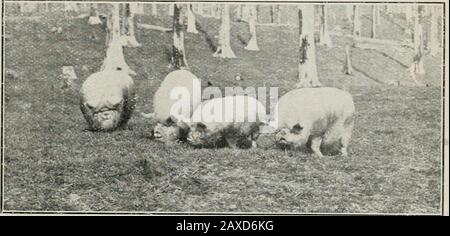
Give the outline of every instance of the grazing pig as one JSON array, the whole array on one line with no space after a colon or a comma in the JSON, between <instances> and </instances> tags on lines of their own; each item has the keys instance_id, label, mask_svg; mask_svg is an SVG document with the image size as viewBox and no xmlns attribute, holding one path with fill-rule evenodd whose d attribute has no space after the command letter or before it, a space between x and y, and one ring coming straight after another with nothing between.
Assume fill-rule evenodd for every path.
<instances>
[{"instance_id":1,"label":"grazing pig","mask_svg":"<svg viewBox=\"0 0 450 236\"><path fill-rule=\"evenodd\" d=\"M194 111L189 124L189 131L187 141L194 146L215 146L225 145L234 148L246 146L256 146L255 139L258 138L260 126L266 122L266 111L264 105L254 98L249 96L229 96L222 98L217 98L204 102Z\"/></svg>"},{"instance_id":2,"label":"grazing pig","mask_svg":"<svg viewBox=\"0 0 450 236\"><path fill-rule=\"evenodd\" d=\"M349 93L335 88L301 88L289 92L280 98L275 113L275 120L278 124L278 128L276 136L276 140L278 144L292 146L296 148L303 146L310 142L312 151L318 156L323 156L320 149L322 144L329 145L338 142L341 146L340 151L343 156L348 156L347 149L351 137L353 126L355 109L352 97Z\"/></svg>"},{"instance_id":3,"label":"grazing pig","mask_svg":"<svg viewBox=\"0 0 450 236\"><path fill-rule=\"evenodd\" d=\"M130 118L134 109L136 100L134 88L134 83L131 77L125 73L121 71L106 70L106 71L97 72L88 77L81 87L80 96L81 94L80 107L82 112L91 130L98 131L111 131L126 124Z\"/></svg>"},{"instance_id":4,"label":"grazing pig","mask_svg":"<svg viewBox=\"0 0 450 236\"><path fill-rule=\"evenodd\" d=\"M161 141L167 143L172 143L184 138L182 129L177 124L180 120L185 119L190 117L194 110L201 102L201 82L197 77L187 70L176 70L167 75L154 95L153 102L154 116L157 123L153 130L153 136L157 141ZM180 102L180 98L175 96L172 94L176 88L185 88L185 91L189 93L189 99L186 103L189 109L182 109L175 112L173 111L173 107Z\"/></svg>"},{"instance_id":5,"label":"grazing pig","mask_svg":"<svg viewBox=\"0 0 450 236\"><path fill-rule=\"evenodd\" d=\"M188 128L183 122L174 122L170 119L169 118L165 124L159 123L157 123L153 129L153 136L157 142L158 141L168 144L170 144L187 141L186 140Z\"/></svg>"}]
</instances>

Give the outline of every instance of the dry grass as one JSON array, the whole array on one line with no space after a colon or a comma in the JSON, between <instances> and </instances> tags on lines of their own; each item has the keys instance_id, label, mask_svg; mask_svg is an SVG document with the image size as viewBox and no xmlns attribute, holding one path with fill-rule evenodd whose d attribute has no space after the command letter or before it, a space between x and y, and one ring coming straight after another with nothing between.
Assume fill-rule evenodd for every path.
<instances>
[{"instance_id":1,"label":"dry grass","mask_svg":"<svg viewBox=\"0 0 450 236\"><path fill-rule=\"evenodd\" d=\"M86 126L78 106L78 95L74 90L61 90L58 78L62 65L73 65L80 78L84 79L99 68L104 56L104 36L99 29L100 41L93 41L88 38L89 27L83 19L67 21L46 18L40 22L6 22L6 33L13 37L6 41L6 68L17 72L21 78L5 80L5 161L5 210L86 211L144 211L173 212L184 211L207 212L308 212L439 213L440 203L441 91L439 87L389 87L378 84L360 73L352 77L343 75L341 55L345 39L333 38L337 48L318 48L318 64L321 80L325 85L344 87L354 95L357 117L349 157L332 157L316 158L307 152L279 150L273 147L272 136L263 136L259 141L261 148L251 150L213 149L195 149L185 146L166 146L148 139L152 124L140 116L139 112L150 112L152 95L164 76L169 72L167 54L170 47L170 34L154 31L139 30L137 37L144 47L137 49L125 49L127 63L139 74L135 77L139 98L136 114L132 117L128 129L110 133L95 133L84 131ZM219 86L279 86L281 96L296 84L296 31L288 28L260 28L258 33L261 52L246 52L240 38L249 39L245 23L234 23L232 44L238 59L224 60L212 57L213 52L205 39L209 37L215 44L218 22L211 19L200 19L199 23L205 34L186 36L188 62L194 74ZM402 68L371 51L363 51L355 54L355 61L367 74L382 79L395 78L403 73ZM170 20L142 17L140 21L169 26ZM60 24L65 32L61 35L50 34L49 27ZM234 81L236 73L242 74L244 81ZM80 70L85 65L89 71ZM440 81L433 77L429 81Z\"/></svg>"}]
</instances>

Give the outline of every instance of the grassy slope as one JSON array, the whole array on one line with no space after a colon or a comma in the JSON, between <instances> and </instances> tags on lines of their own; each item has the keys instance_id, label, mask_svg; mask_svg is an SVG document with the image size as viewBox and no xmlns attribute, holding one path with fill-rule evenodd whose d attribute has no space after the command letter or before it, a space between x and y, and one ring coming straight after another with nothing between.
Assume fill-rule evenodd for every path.
<instances>
[{"instance_id":1,"label":"grassy slope","mask_svg":"<svg viewBox=\"0 0 450 236\"><path fill-rule=\"evenodd\" d=\"M58 21L47 19L48 25L43 27L34 21L19 26L16 22L6 23L6 32L14 37L6 42L6 67L20 73L20 80L6 80L5 125L5 208L13 210L111 210L182 211L358 212L438 213L440 188L440 88L386 87L376 83L359 73L352 77L341 75L342 64L337 57L345 40L333 38L338 47L332 49L318 48L318 66L321 81L326 85L344 87L353 94L358 113L349 158L327 157L318 159L308 153L296 151L284 151L273 148L270 137L262 137L259 141L262 147L255 150L205 149L165 146L148 139L151 124L136 113L131 120L128 129L111 133L84 132L85 124L78 107L77 92L59 89L58 76L63 65L72 65L81 79L98 70L104 56L103 40L96 42L87 40L89 28L83 20ZM248 40L245 23L234 23L232 45L238 59L226 60L211 57L213 52L205 40L206 35L186 35L188 61L192 71L202 79L207 79L219 86L279 86L281 96L296 83L296 30L281 28L276 31L269 27L262 27L258 30L261 52L246 52L240 39ZM167 54L170 44L170 35L156 31L139 30L138 40L143 44L142 48L125 50L127 63L138 73L136 80L139 98L137 111L150 112L152 96L163 77L169 72ZM400 69L368 50L355 55L355 63L368 74L385 79L398 76ZM200 19L200 25L214 43L218 22L211 19ZM64 26L65 34L56 36L48 33L48 27L56 24ZM144 22L151 22L161 25L170 25L169 19L140 18ZM236 73L241 73L244 80L240 82L233 80ZM84 64L89 71L80 70Z\"/></svg>"}]
</instances>

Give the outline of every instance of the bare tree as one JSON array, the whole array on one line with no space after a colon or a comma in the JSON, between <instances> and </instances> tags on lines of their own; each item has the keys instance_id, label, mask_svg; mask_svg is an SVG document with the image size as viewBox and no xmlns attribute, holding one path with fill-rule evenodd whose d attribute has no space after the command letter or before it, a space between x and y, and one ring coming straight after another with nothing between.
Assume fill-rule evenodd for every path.
<instances>
[{"instance_id":1,"label":"bare tree","mask_svg":"<svg viewBox=\"0 0 450 236\"><path fill-rule=\"evenodd\" d=\"M205 15L204 14L204 5L202 3L198 3L196 4L197 8L197 12L196 13L201 16Z\"/></svg>"},{"instance_id":2,"label":"bare tree","mask_svg":"<svg viewBox=\"0 0 450 236\"><path fill-rule=\"evenodd\" d=\"M250 16L249 14L249 29L251 36L251 37L245 49L251 51L259 51L259 48L257 42L256 31L257 11L256 5L247 6L249 7Z\"/></svg>"},{"instance_id":3,"label":"bare tree","mask_svg":"<svg viewBox=\"0 0 450 236\"><path fill-rule=\"evenodd\" d=\"M376 5L372 5L372 19L371 34L371 38L375 38L376 36L377 19L377 9Z\"/></svg>"},{"instance_id":4,"label":"bare tree","mask_svg":"<svg viewBox=\"0 0 450 236\"><path fill-rule=\"evenodd\" d=\"M97 12L97 4L90 3L90 11L88 20L88 24L91 25L95 25L102 24ZM91 36L93 40L97 40L98 39L97 32L97 28L95 27L91 27Z\"/></svg>"},{"instance_id":5,"label":"bare tree","mask_svg":"<svg viewBox=\"0 0 450 236\"><path fill-rule=\"evenodd\" d=\"M221 26L219 34L219 45L216 51L213 55L214 57L229 58L234 58L236 57L231 47L230 23L229 9L229 5L227 4L223 4L221 10Z\"/></svg>"},{"instance_id":6,"label":"bare tree","mask_svg":"<svg viewBox=\"0 0 450 236\"><path fill-rule=\"evenodd\" d=\"M156 16L157 14L157 4L156 3L152 3L152 15Z\"/></svg>"},{"instance_id":7,"label":"bare tree","mask_svg":"<svg viewBox=\"0 0 450 236\"><path fill-rule=\"evenodd\" d=\"M277 13L278 11L277 18L277 23L279 24L283 23L281 21L281 13L282 13L281 9L281 5L277 5Z\"/></svg>"},{"instance_id":8,"label":"bare tree","mask_svg":"<svg viewBox=\"0 0 450 236\"><path fill-rule=\"evenodd\" d=\"M49 9L49 4L50 3L46 2L44 4L44 12L49 12L50 8Z\"/></svg>"},{"instance_id":9,"label":"bare tree","mask_svg":"<svg viewBox=\"0 0 450 236\"><path fill-rule=\"evenodd\" d=\"M242 17L241 17L243 21L248 22L248 21L250 17L250 8L249 10L248 5L243 5L241 6L242 10Z\"/></svg>"},{"instance_id":10,"label":"bare tree","mask_svg":"<svg viewBox=\"0 0 450 236\"><path fill-rule=\"evenodd\" d=\"M319 32L320 32L319 36L319 40L318 44L320 45L324 45L330 47L332 47L332 44L331 39L329 34L328 25L328 19L327 21L328 15L328 10L326 5L324 4L323 4L319 6L320 12L320 19Z\"/></svg>"},{"instance_id":11,"label":"bare tree","mask_svg":"<svg viewBox=\"0 0 450 236\"><path fill-rule=\"evenodd\" d=\"M318 79L318 75L317 71L315 50L314 33L314 5L302 5L299 9L298 13L299 21L299 60L298 73L299 81L296 86L300 88L307 87L320 87L321 85Z\"/></svg>"},{"instance_id":12,"label":"bare tree","mask_svg":"<svg viewBox=\"0 0 450 236\"><path fill-rule=\"evenodd\" d=\"M169 3L168 6L168 14L169 16L173 16L174 12L174 10L175 4L173 3Z\"/></svg>"},{"instance_id":13,"label":"bare tree","mask_svg":"<svg viewBox=\"0 0 450 236\"><path fill-rule=\"evenodd\" d=\"M348 75L353 75L352 58L351 51L351 47L348 45L346 45L345 50L346 58L344 68L344 73Z\"/></svg>"},{"instance_id":14,"label":"bare tree","mask_svg":"<svg viewBox=\"0 0 450 236\"><path fill-rule=\"evenodd\" d=\"M242 21L243 15L242 8L242 4L239 4L235 6L235 14L236 18L240 21Z\"/></svg>"},{"instance_id":15,"label":"bare tree","mask_svg":"<svg viewBox=\"0 0 450 236\"><path fill-rule=\"evenodd\" d=\"M275 7L277 6L273 5L270 5L270 24L274 24L275 22Z\"/></svg>"},{"instance_id":16,"label":"bare tree","mask_svg":"<svg viewBox=\"0 0 450 236\"><path fill-rule=\"evenodd\" d=\"M187 8L187 16L188 20L187 27L187 32L192 33L193 33L197 34L198 32L196 28L196 18L192 8L192 4L189 4Z\"/></svg>"},{"instance_id":17,"label":"bare tree","mask_svg":"<svg viewBox=\"0 0 450 236\"><path fill-rule=\"evenodd\" d=\"M356 5L354 5L353 8L353 36L356 37L360 37L361 35L361 31L360 14L360 6Z\"/></svg>"},{"instance_id":18,"label":"bare tree","mask_svg":"<svg viewBox=\"0 0 450 236\"><path fill-rule=\"evenodd\" d=\"M386 4L386 10L385 8L386 13L391 15L392 14L394 10L393 9L393 5L391 4Z\"/></svg>"},{"instance_id":19,"label":"bare tree","mask_svg":"<svg viewBox=\"0 0 450 236\"><path fill-rule=\"evenodd\" d=\"M181 15L181 5L179 4L174 4L173 11L174 9L173 16L173 42L171 62L172 67L176 69L186 68L188 67L185 53L184 42L184 28L183 21Z\"/></svg>"},{"instance_id":20,"label":"bare tree","mask_svg":"<svg viewBox=\"0 0 450 236\"><path fill-rule=\"evenodd\" d=\"M132 9L130 3L125 3L124 5L123 12L124 10L123 19L123 34L121 37L121 39L123 46L132 47L137 47L141 46L141 44L137 42L135 35L135 29L134 12L132 12Z\"/></svg>"},{"instance_id":21,"label":"bare tree","mask_svg":"<svg viewBox=\"0 0 450 236\"><path fill-rule=\"evenodd\" d=\"M110 16L108 20L108 34L107 41L108 47L106 53L106 57L100 70L118 70L125 71L129 74L136 75L134 71L130 69L128 65L126 64L123 52L123 48L120 39L120 14L119 3L112 3L112 10Z\"/></svg>"},{"instance_id":22,"label":"bare tree","mask_svg":"<svg viewBox=\"0 0 450 236\"><path fill-rule=\"evenodd\" d=\"M130 3L130 7L132 12L136 15L136 14L140 14L140 15L144 14L144 8L142 3Z\"/></svg>"},{"instance_id":23,"label":"bare tree","mask_svg":"<svg viewBox=\"0 0 450 236\"><path fill-rule=\"evenodd\" d=\"M380 10L380 6L378 5L374 5L375 7L375 14L376 24L379 25L380 25L381 21Z\"/></svg>"},{"instance_id":24,"label":"bare tree","mask_svg":"<svg viewBox=\"0 0 450 236\"><path fill-rule=\"evenodd\" d=\"M213 6L213 17L217 19L220 19L222 15L222 11L223 11L221 7L219 6L221 5L215 4Z\"/></svg>"},{"instance_id":25,"label":"bare tree","mask_svg":"<svg viewBox=\"0 0 450 236\"><path fill-rule=\"evenodd\" d=\"M20 15L21 14L28 13L33 11L34 10L34 6L36 5L32 4L31 4L27 2L18 2L19 6Z\"/></svg>"},{"instance_id":26,"label":"bare tree","mask_svg":"<svg viewBox=\"0 0 450 236\"><path fill-rule=\"evenodd\" d=\"M439 18L438 11L435 6L430 6L431 8L431 25L429 41L429 47L431 55L437 55L437 54L440 50L440 42L439 37L440 39L439 32Z\"/></svg>"},{"instance_id":27,"label":"bare tree","mask_svg":"<svg viewBox=\"0 0 450 236\"><path fill-rule=\"evenodd\" d=\"M71 13L78 11L78 6L74 3L68 2L64 2L64 12L73 12Z\"/></svg>"},{"instance_id":28,"label":"bare tree","mask_svg":"<svg viewBox=\"0 0 450 236\"><path fill-rule=\"evenodd\" d=\"M421 17L422 17L423 6L418 5L420 6L416 6L415 10L414 29L414 34L413 38L414 42L414 54L412 68L414 73L417 74L424 74L425 72L423 63L424 47L423 30L422 21Z\"/></svg>"},{"instance_id":29,"label":"bare tree","mask_svg":"<svg viewBox=\"0 0 450 236\"><path fill-rule=\"evenodd\" d=\"M403 10L405 14L405 18L408 24L412 23L413 21L413 6L412 6L408 4L404 6Z\"/></svg>"},{"instance_id":30,"label":"bare tree","mask_svg":"<svg viewBox=\"0 0 450 236\"><path fill-rule=\"evenodd\" d=\"M346 5L346 19L351 22L352 21L353 13L353 5Z\"/></svg>"},{"instance_id":31,"label":"bare tree","mask_svg":"<svg viewBox=\"0 0 450 236\"><path fill-rule=\"evenodd\" d=\"M93 25L101 24L102 23L98 15L97 11L98 5L95 3L91 3L90 6L90 12L88 20L88 24Z\"/></svg>"}]
</instances>

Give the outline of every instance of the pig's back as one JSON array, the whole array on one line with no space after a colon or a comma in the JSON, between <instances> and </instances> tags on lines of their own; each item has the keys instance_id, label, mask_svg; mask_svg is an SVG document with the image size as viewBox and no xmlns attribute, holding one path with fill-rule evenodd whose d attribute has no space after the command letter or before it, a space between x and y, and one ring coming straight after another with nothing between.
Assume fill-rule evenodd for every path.
<instances>
[{"instance_id":1,"label":"pig's back","mask_svg":"<svg viewBox=\"0 0 450 236\"><path fill-rule=\"evenodd\" d=\"M153 107L155 115L156 120L160 122L165 122L166 119L170 117L170 113L172 106L179 100L170 98L170 94L174 88L179 87L184 87L189 91L190 95L190 114L181 114L184 116L189 117L200 102L202 98L194 99L193 100L193 96L200 96L198 94L194 94L194 85L196 90L201 93L201 88L200 83L194 83L194 80L198 78L190 72L186 70L179 70L171 72L167 75L156 92L153 99Z\"/></svg>"},{"instance_id":2,"label":"pig's back","mask_svg":"<svg viewBox=\"0 0 450 236\"><path fill-rule=\"evenodd\" d=\"M299 122L312 122L323 117L326 115L334 115L339 118L346 118L352 115L355 110L352 97L348 92L335 88L301 88L289 92L280 98L276 111L276 115L279 120L279 125L292 125Z\"/></svg>"},{"instance_id":3,"label":"pig's back","mask_svg":"<svg viewBox=\"0 0 450 236\"><path fill-rule=\"evenodd\" d=\"M221 129L229 126L230 125L236 126L236 123L261 122L266 122L266 111L264 105L254 98L250 96L226 96L228 97L218 98L212 99L204 102L195 110L192 116L192 122L198 122L200 121L204 123L209 127L216 129ZM215 121L204 120L205 117L210 117L209 113L211 109L218 110L218 108L222 108L222 112L217 114L214 118ZM232 114L234 119L229 118ZM251 120L249 116L254 116Z\"/></svg>"},{"instance_id":4,"label":"pig's back","mask_svg":"<svg viewBox=\"0 0 450 236\"><path fill-rule=\"evenodd\" d=\"M107 70L105 71L97 72L88 77L83 84L80 91L83 100L87 102L94 107L99 107L111 104L113 105L119 103L122 99L124 95L124 91L132 88L134 83L131 77L127 74L123 72L117 71L111 71Z\"/></svg>"}]
</instances>

